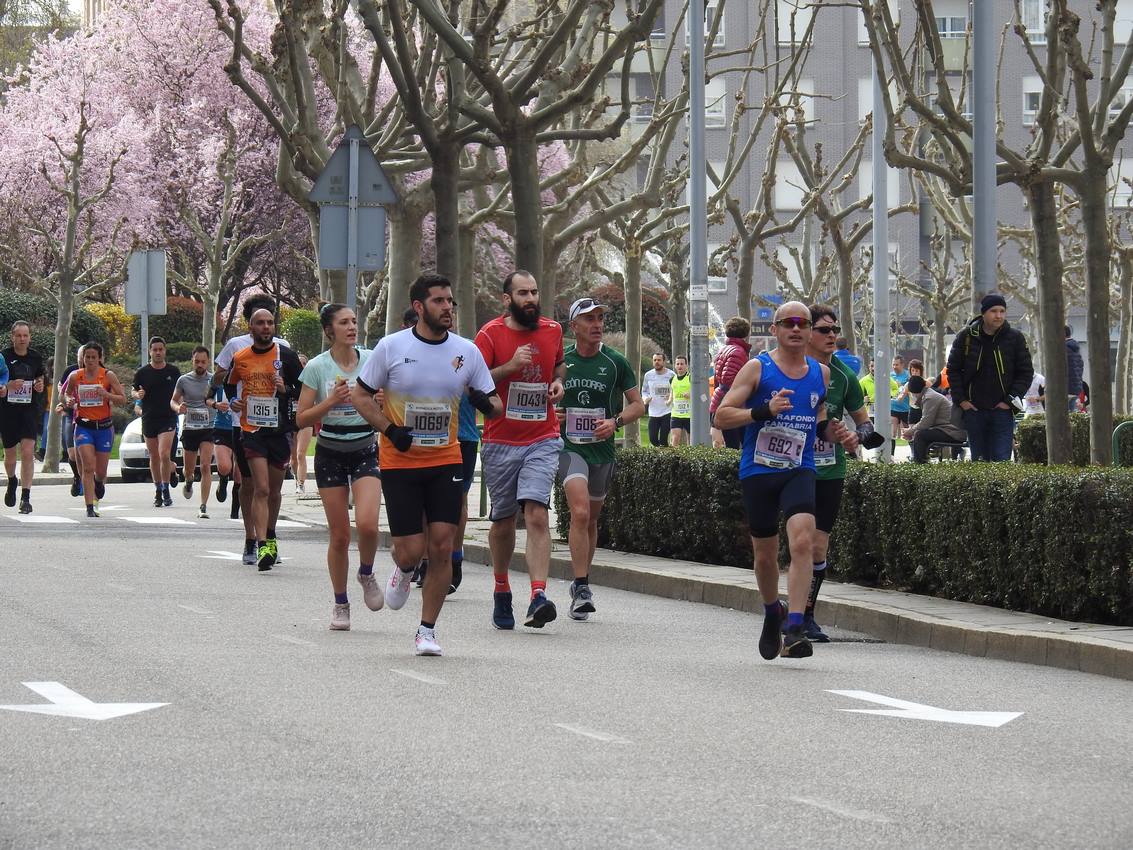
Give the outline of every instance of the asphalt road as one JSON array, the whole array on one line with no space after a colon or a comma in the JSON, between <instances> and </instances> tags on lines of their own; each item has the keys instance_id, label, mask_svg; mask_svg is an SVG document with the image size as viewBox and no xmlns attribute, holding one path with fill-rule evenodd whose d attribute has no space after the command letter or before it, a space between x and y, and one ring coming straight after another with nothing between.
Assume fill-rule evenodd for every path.
<instances>
[{"instance_id":1,"label":"asphalt road","mask_svg":"<svg viewBox=\"0 0 1133 850\"><path fill-rule=\"evenodd\" d=\"M0 507L0 705L48 704L23 683L56 682L95 702L167 703L161 707L103 721L0 710L0 848L482 847L1121 848L1133 847L1131 682L880 643L844 641L818 647L813 659L762 661L756 650L759 620L729 610L596 588L597 612L587 624L561 618L543 631L496 632L489 624L491 581L486 568L467 564L465 583L446 605L437 629L446 657L416 658L411 644L420 605L415 595L400 612L368 612L354 591L353 631L327 631L332 602L324 566L322 528L281 529L282 567L262 575L225 555L240 553L242 530L226 518L196 522L190 503L155 511L149 485L113 485L101 520L87 521L61 486L34 491L35 517L74 520L26 522ZM830 691L857 691L955 711L1023 712L999 727L948 723L928 717L851 713L887 707ZM563 603L567 586L556 581L550 592Z\"/></svg>"}]
</instances>

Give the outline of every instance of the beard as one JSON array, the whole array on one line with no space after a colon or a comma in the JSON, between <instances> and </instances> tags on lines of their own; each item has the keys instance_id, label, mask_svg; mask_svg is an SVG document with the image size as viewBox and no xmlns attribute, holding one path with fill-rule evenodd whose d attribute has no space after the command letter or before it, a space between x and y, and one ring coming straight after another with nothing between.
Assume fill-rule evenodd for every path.
<instances>
[{"instance_id":1,"label":"beard","mask_svg":"<svg viewBox=\"0 0 1133 850\"><path fill-rule=\"evenodd\" d=\"M509 302L509 312L516 322L529 329L535 329L538 325L541 314L540 306L536 303L526 308L520 308L513 302Z\"/></svg>"},{"instance_id":2,"label":"beard","mask_svg":"<svg viewBox=\"0 0 1133 850\"><path fill-rule=\"evenodd\" d=\"M426 308L422 315L423 320L432 333L440 334L448 330L451 324L451 318L447 323L441 314L434 315Z\"/></svg>"}]
</instances>

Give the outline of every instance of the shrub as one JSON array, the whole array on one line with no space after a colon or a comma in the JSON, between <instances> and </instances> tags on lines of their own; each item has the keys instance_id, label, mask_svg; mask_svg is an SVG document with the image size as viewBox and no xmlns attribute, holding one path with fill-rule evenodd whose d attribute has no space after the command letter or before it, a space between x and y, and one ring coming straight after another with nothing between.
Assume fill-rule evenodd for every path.
<instances>
[{"instance_id":1,"label":"shrub","mask_svg":"<svg viewBox=\"0 0 1133 850\"><path fill-rule=\"evenodd\" d=\"M287 311L286 317L281 321L279 335L288 341L292 348L297 352L313 357L322 351L322 345L323 335L318 315L315 311L304 309L293 309Z\"/></svg>"},{"instance_id":2,"label":"shrub","mask_svg":"<svg viewBox=\"0 0 1133 850\"><path fill-rule=\"evenodd\" d=\"M1047 464L1045 416L1032 416L1024 419L1018 424L1017 435L1019 446L1019 461L1026 463ZM1072 447L1071 463L1075 466L1090 466L1091 441L1089 429L1090 421L1089 414L1070 414ZM1118 466L1133 466L1133 430L1125 429L1119 437L1118 454ZM1114 426L1126 421L1133 420L1131 416L1114 416Z\"/></svg>"},{"instance_id":3,"label":"shrub","mask_svg":"<svg viewBox=\"0 0 1133 850\"><path fill-rule=\"evenodd\" d=\"M203 324L203 308L201 303L188 298L175 296L167 298L167 313L162 316L150 316L149 321L149 336L161 336L167 343L178 342L200 342Z\"/></svg>"},{"instance_id":4,"label":"shrub","mask_svg":"<svg viewBox=\"0 0 1133 850\"><path fill-rule=\"evenodd\" d=\"M93 303L87 305L87 309L102 320L109 337L108 355L113 358L128 361L140 356L140 349L138 337L140 323L138 317L128 315L122 305L115 303Z\"/></svg>"},{"instance_id":5,"label":"shrub","mask_svg":"<svg viewBox=\"0 0 1133 850\"><path fill-rule=\"evenodd\" d=\"M199 342L185 342L179 341L166 344L166 357L169 362L176 363L191 362L193 349L199 345Z\"/></svg>"},{"instance_id":6,"label":"shrub","mask_svg":"<svg viewBox=\"0 0 1133 850\"><path fill-rule=\"evenodd\" d=\"M850 463L841 509L831 540L830 567L842 579L1073 620L1126 624L1133 622L1133 528L1128 521L1128 507L1133 501L1133 471L1012 464L870 464ZM737 477L738 452L700 447L673 449L639 449L620 451L611 492L599 522L599 544L624 551L748 568L751 564L750 538L743 514ZM570 518L560 492L556 492L559 535L565 538Z\"/></svg>"},{"instance_id":7,"label":"shrub","mask_svg":"<svg viewBox=\"0 0 1133 850\"><path fill-rule=\"evenodd\" d=\"M31 326L32 339L31 346L46 357L52 357L54 353L54 335L58 312L56 303L52 297L10 290L0 290L0 340L5 348L8 344L8 332L12 324L18 320L27 321ZM109 343L109 335L104 324L94 312L83 306L75 310L72 322L70 343L68 356L74 355L78 345L89 341L96 341L105 346Z\"/></svg>"}]
</instances>

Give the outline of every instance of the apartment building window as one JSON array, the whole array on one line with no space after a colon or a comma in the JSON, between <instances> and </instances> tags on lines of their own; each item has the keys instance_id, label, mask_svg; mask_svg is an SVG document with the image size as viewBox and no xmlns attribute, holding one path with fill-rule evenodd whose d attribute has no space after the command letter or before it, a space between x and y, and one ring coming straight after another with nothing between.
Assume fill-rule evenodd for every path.
<instances>
[{"instance_id":1,"label":"apartment building window","mask_svg":"<svg viewBox=\"0 0 1133 850\"><path fill-rule=\"evenodd\" d=\"M778 43L787 45L799 43L805 35L809 28L814 14L813 0L777 0L777 17Z\"/></svg>"},{"instance_id":2,"label":"apartment building window","mask_svg":"<svg viewBox=\"0 0 1133 850\"><path fill-rule=\"evenodd\" d=\"M860 9L853 9L857 20L858 38L858 44L864 46L869 44L869 36L864 13L860 13ZM892 19L895 24L899 23L899 12L897 0L887 0L887 5Z\"/></svg>"},{"instance_id":3,"label":"apartment building window","mask_svg":"<svg viewBox=\"0 0 1133 850\"><path fill-rule=\"evenodd\" d=\"M1048 15L1047 0L1022 0L1022 7L1023 23L1030 41L1035 44L1046 44L1046 26Z\"/></svg>"},{"instance_id":4,"label":"apartment building window","mask_svg":"<svg viewBox=\"0 0 1133 850\"><path fill-rule=\"evenodd\" d=\"M967 18L960 16L945 16L935 18L939 35L941 39L961 39L966 37L967 31Z\"/></svg>"},{"instance_id":5,"label":"apartment building window","mask_svg":"<svg viewBox=\"0 0 1133 850\"><path fill-rule=\"evenodd\" d=\"M636 123L649 123L653 113L655 94L651 77L647 75L635 76L634 83L635 98L631 112L631 120Z\"/></svg>"},{"instance_id":6,"label":"apartment building window","mask_svg":"<svg viewBox=\"0 0 1133 850\"><path fill-rule=\"evenodd\" d=\"M859 126L864 125L865 121L873 113L873 77L858 78L858 116ZM889 82L889 93L890 101L896 107L899 103L895 79Z\"/></svg>"},{"instance_id":7,"label":"apartment building window","mask_svg":"<svg viewBox=\"0 0 1133 850\"><path fill-rule=\"evenodd\" d=\"M1112 203L1115 208L1129 209L1133 203L1133 162L1121 161L1111 168Z\"/></svg>"},{"instance_id":8,"label":"apartment building window","mask_svg":"<svg viewBox=\"0 0 1133 850\"><path fill-rule=\"evenodd\" d=\"M707 278L707 287L710 292L727 292L728 286L728 278L726 274L722 276L712 274L710 268ZM708 255L711 258L721 247L720 243L710 243L707 245Z\"/></svg>"},{"instance_id":9,"label":"apartment building window","mask_svg":"<svg viewBox=\"0 0 1133 850\"><path fill-rule=\"evenodd\" d=\"M1109 109L1109 118L1114 120L1133 96L1133 87L1124 87L1119 90L1110 104Z\"/></svg>"},{"instance_id":10,"label":"apartment building window","mask_svg":"<svg viewBox=\"0 0 1133 850\"><path fill-rule=\"evenodd\" d=\"M705 127L721 128L726 126L727 120L726 108L727 94L726 80L722 77L714 77L707 82L705 89Z\"/></svg>"},{"instance_id":11,"label":"apartment building window","mask_svg":"<svg viewBox=\"0 0 1133 850\"><path fill-rule=\"evenodd\" d=\"M1024 126L1034 126L1037 120L1037 115L1040 108L1042 92L1042 82L1040 77L1025 77L1023 81L1023 95L1022 122Z\"/></svg>"},{"instance_id":12,"label":"apartment building window","mask_svg":"<svg viewBox=\"0 0 1133 850\"><path fill-rule=\"evenodd\" d=\"M654 40L665 40L668 34L666 28L664 7L663 6L658 9L652 25L652 30L649 37Z\"/></svg>"},{"instance_id":13,"label":"apartment building window","mask_svg":"<svg viewBox=\"0 0 1133 850\"><path fill-rule=\"evenodd\" d=\"M859 181L859 199L864 199L873 193L873 165L872 160L863 159L858 169ZM886 170L887 180L887 207L891 208L900 204L900 193L899 170L887 166Z\"/></svg>"},{"instance_id":14,"label":"apartment building window","mask_svg":"<svg viewBox=\"0 0 1133 850\"><path fill-rule=\"evenodd\" d=\"M1118 0L1114 24L1114 45L1125 45L1133 33L1133 0Z\"/></svg>"},{"instance_id":15,"label":"apartment building window","mask_svg":"<svg viewBox=\"0 0 1133 850\"><path fill-rule=\"evenodd\" d=\"M704 30L707 35L711 27L716 15L718 6L717 2L706 2L704 7L705 9L705 19ZM725 45L726 24L726 11L721 13L720 25L717 31L716 36L712 43L713 46L722 47ZM690 42L689 21L687 17L685 30L686 40L686 47Z\"/></svg>"},{"instance_id":16,"label":"apartment building window","mask_svg":"<svg viewBox=\"0 0 1133 850\"><path fill-rule=\"evenodd\" d=\"M793 85L787 84L787 90L779 98L780 107L789 110L788 118L793 121L795 117L795 110L791 106L797 102L797 108L801 109L804 121L811 122L817 118L814 109L815 80L811 79L799 79Z\"/></svg>"},{"instance_id":17,"label":"apartment building window","mask_svg":"<svg viewBox=\"0 0 1133 850\"><path fill-rule=\"evenodd\" d=\"M797 164L792 160L779 160L776 165L776 173L774 187L774 205L777 210L788 211L799 211L802 207L802 202L805 195L805 184L800 174Z\"/></svg>"}]
</instances>

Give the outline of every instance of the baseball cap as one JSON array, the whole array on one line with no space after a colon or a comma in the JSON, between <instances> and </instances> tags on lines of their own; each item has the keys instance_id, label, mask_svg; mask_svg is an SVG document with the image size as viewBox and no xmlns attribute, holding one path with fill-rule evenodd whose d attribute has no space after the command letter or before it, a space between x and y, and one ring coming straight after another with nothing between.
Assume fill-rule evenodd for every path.
<instances>
[{"instance_id":1,"label":"baseball cap","mask_svg":"<svg viewBox=\"0 0 1133 850\"><path fill-rule=\"evenodd\" d=\"M589 297L579 299L572 303L569 312L569 320L572 321L580 315L588 313L594 310L606 310L605 305L600 304L596 299Z\"/></svg>"}]
</instances>

